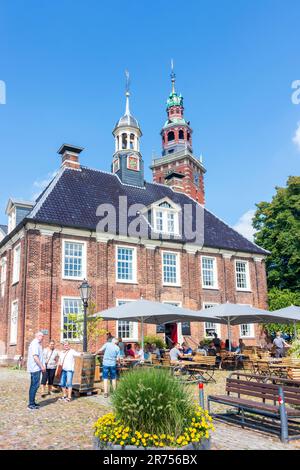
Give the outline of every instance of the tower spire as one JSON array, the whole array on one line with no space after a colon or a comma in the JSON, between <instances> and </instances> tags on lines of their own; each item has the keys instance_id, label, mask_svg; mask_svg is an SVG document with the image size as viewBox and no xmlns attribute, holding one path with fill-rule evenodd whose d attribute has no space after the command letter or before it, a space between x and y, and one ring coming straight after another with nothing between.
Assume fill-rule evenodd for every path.
<instances>
[{"instance_id":1,"label":"tower spire","mask_svg":"<svg viewBox=\"0 0 300 470\"><path fill-rule=\"evenodd\" d=\"M174 62L172 58L171 60L171 73L170 77L171 75L172 87L172 94L175 94L175 86L176 76L174 70Z\"/></svg>"},{"instance_id":2,"label":"tower spire","mask_svg":"<svg viewBox=\"0 0 300 470\"><path fill-rule=\"evenodd\" d=\"M125 115L130 115L129 101L130 93L130 76L128 70L125 70L126 82L126 88L125 86L126 92L125 91L126 100L126 104Z\"/></svg>"}]
</instances>

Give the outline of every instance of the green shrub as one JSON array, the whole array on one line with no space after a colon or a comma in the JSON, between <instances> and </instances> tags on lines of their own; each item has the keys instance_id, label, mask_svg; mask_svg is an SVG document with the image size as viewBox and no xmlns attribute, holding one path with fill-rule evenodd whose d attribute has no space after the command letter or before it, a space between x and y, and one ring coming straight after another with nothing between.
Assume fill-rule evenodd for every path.
<instances>
[{"instance_id":1,"label":"green shrub","mask_svg":"<svg viewBox=\"0 0 300 470\"><path fill-rule=\"evenodd\" d=\"M289 348L288 353L291 357L298 358L300 358L300 340L298 339L292 342L291 348Z\"/></svg>"},{"instance_id":2,"label":"green shrub","mask_svg":"<svg viewBox=\"0 0 300 470\"><path fill-rule=\"evenodd\" d=\"M158 348L163 349L164 349L167 347L165 343L161 337L155 336L145 336L144 340L144 344L146 344L148 343L152 345L153 344L155 344Z\"/></svg>"},{"instance_id":3,"label":"green shrub","mask_svg":"<svg viewBox=\"0 0 300 470\"><path fill-rule=\"evenodd\" d=\"M112 398L114 410L117 418L125 425L138 430L142 433L158 433L181 435L188 420L190 420L195 408L192 397L192 393L166 370L154 369L137 369L124 374Z\"/></svg>"}]
</instances>

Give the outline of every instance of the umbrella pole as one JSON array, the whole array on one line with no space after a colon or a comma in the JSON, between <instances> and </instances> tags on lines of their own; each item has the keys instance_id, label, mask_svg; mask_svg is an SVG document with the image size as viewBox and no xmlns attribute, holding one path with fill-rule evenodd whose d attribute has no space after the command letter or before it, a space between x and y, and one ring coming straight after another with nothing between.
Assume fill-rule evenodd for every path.
<instances>
[{"instance_id":1,"label":"umbrella pole","mask_svg":"<svg viewBox=\"0 0 300 470\"><path fill-rule=\"evenodd\" d=\"M144 320L142 316L141 318L141 345L143 352L144 350Z\"/></svg>"},{"instance_id":2,"label":"umbrella pole","mask_svg":"<svg viewBox=\"0 0 300 470\"><path fill-rule=\"evenodd\" d=\"M230 319L228 316L227 323L228 332L229 348L229 352L231 352L231 336L230 323Z\"/></svg>"}]
</instances>

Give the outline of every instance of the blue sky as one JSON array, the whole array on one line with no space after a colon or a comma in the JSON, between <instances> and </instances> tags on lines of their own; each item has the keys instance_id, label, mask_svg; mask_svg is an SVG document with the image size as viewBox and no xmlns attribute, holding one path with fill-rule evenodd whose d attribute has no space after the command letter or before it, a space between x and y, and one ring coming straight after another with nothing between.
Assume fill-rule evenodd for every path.
<instances>
[{"instance_id":1,"label":"blue sky","mask_svg":"<svg viewBox=\"0 0 300 470\"><path fill-rule=\"evenodd\" d=\"M185 114L194 129L194 153L199 156L202 152L207 172L205 179L207 207L232 226L245 214L254 209L257 202L271 199L275 186L284 185L289 175L299 174L300 138L293 141L300 118L300 107L291 102L292 82L300 78L300 0L235 0L145 1L51 0L2 0L0 18L0 79L6 83L7 103L0 106L0 223L6 223L5 208L9 196L31 199L60 165L57 150L64 141L86 148L80 158L84 165L109 171L114 147L112 132L115 123L124 111L124 69L130 70L132 91L131 110L140 122L143 132L141 147L145 163L147 180L151 180L150 166L152 153L161 152L160 129L165 120L165 103L170 91L170 59L174 57L177 80L176 87L184 96ZM249 220L245 215L243 224L247 226Z\"/></svg>"}]
</instances>

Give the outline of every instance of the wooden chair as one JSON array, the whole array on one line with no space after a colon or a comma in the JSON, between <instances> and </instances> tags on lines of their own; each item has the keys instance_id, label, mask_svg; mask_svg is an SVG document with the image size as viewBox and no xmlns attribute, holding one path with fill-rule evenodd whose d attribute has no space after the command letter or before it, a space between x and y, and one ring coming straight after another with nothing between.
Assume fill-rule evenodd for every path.
<instances>
[{"instance_id":1,"label":"wooden chair","mask_svg":"<svg viewBox=\"0 0 300 470\"><path fill-rule=\"evenodd\" d=\"M289 368L287 372L287 377L292 380L295 381L300 381L300 368Z\"/></svg>"},{"instance_id":2,"label":"wooden chair","mask_svg":"<svg viewBox=\"0 0 300 470\"><path fill-rule=\"evenodd\" d=\"M188 362L185 366L189 374L193 376L196 381L201 381L206 383L211 382L216 383L214 376L217 364L217 356L199 356L189 363Z\"/></svg>"}]
</instances>

